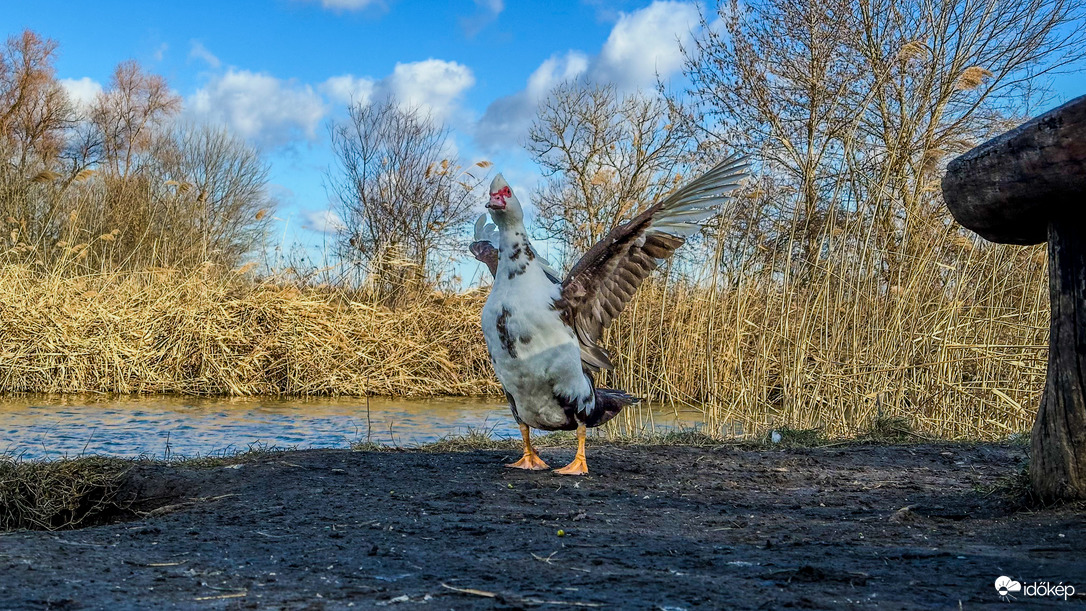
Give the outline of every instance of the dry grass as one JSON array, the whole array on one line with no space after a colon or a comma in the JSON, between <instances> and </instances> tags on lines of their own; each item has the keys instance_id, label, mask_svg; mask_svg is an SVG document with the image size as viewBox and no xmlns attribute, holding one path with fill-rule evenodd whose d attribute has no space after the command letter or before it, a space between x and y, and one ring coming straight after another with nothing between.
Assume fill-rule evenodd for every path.
<instances>
[{"instance_id":1,"label":"dry grass","mask_svg":"<svg viewBox=\"0 0 1086 611\"><path fill-rule=\"evenodd\" d=\"M49 461L24 460L18 457L0 454L0 532L15 530L62 530L80 528L130 518L144 513L141 507L161 504L160 500L146 494L146 489L126 485L134 467L164 465L188 469L212 469L280 457L294 449L252 444L245 450L190 457L156 460L143 456L131 459L96 456L85 456Z\"/></svg>"},{"instance_id":2,"label":"dry grass","mask_svg":"<svg viewBox=\"0 0 1086 611\"><path fill-rule=\"evenodd\" d=\"M938 244L914 258L890 280L866 277L857 270L853 253L832 254L804 276L782 281L769 273L750 273L735 290L723 290L657 283L643 287L611 332L609 343L620 355L618 371L600 381L648 398L704 406L706 431L728 435L738 430L746 435L776 427L823 430L828 437L852 437L863 430L876 418L903 418L917 434L950 439L998 439L1031 428L1045 379L1048 335L1047 274L1043 249L986 245L973 248ZM615 419L620 427L639 415L633 409Z\"/></svg>"},{"instance_id":3,"label":"dry grass","mask_svg":"<svg viewBox=\"0 0 1086 611\"><path fill-rule=\"evenodd\" d=\"M460 434L447 435L435 442L421 445L416 449L423 452L437 453L482 450L518 450L521 446L520 439L502 439L493 437L489 431L472 429ZM550 435L536 435L535 443L543 444Z\"/></svg>"},{"instance_id":4,"label":"dry grass","mask_svg":"<svg viewBox=\"0 0 1086 611\"><path fill-rule=\"evenodd\" d=\"M861 441L880 443L902 443L923 441L932 439L916 432L909 420L901 416L884 417L876 416L866 431L861 432L857 439Z\"/></svg>"},{"instance_id":5,"label":"dry grass","mask_svg":"<svg viewBox=\"0 0 1086 611\"><path fill-rule=\"evenodd\" d=\"M626 446L630 445L716 447L723 445L747 445L760 446L769 443L768 438L753 440L726 439L706 434L700 429L673 430L664 432L653 432L630 434L616 433L612 431L594 429L589 432L586 442L588 446ZM465 431L448 435L436 441L415 446L400 447L379 444L369 441L359 441L350 445L353 451L382 452L407 451L417 451L429 453L464 452L484 450L499 450L518 452L523 448L520 437L504 438L493 436L492 431L484 429L469 429ZM576 434L572 430L532 434L532 443L535 448L561 448L572 449L576 447ZM806 445L818 445L825 442L819 438L818 443ZM791 445L803 445L797 442Z\"/></svg>"},{"instance_id":6,"label":"dry grass","mask_svg":"<svg viewBox=\"0 0 1086 611\"><path fill-rule=\"evenodd\" d=\"M337 291L262 284L204 267L186 272L167 270L70 276L61 273L43 274L22 266L0 266L0 348L0 392L52 392L179 393L200 395L323 394L425 396L497 393L477 320L484 297L478 294L448 297L436 295L419 296L410 310L384 308Z\"/></svg>"},{"instance_id":7,"label":"dry grass","mask_svg":"<svg viewBox=\"0 0 1086 611\"><path fill-rule=\"evenodd\" d=\"M1054 504L1044 502L1033 493L1029 472L1029 464L1026 463L1009 475L989 485L976 487L976 491L988 496L994 496L1002 499L1005 504L1013 511L1023 511L1039 509Z\"/></svg>"},{"instance_id":8,"label":"dry grass","mask_svg":"<svg viewBox=\"0 0 1086 611\"><path fill-rule=\"evenodd\" d=\"M123 479L133 461L98 457L67 459L51 462L22 461L0 456L0 531L23 529L54 530L72 528L89 524L119 509L114 500Z\"/></svg>"}]
</instances>

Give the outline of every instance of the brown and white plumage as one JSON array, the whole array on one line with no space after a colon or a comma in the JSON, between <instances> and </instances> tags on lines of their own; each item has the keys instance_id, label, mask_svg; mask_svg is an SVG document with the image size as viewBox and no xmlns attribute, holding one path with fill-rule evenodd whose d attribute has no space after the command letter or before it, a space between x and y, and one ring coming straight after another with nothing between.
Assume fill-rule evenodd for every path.
<instances>
[{"instance_id":1,"label":"brown and white plumage","mask_svg":"<svg viewBox=\"0 0 1086 611\"><path fill-rule=\"evenodd\" d=\"M534 252L523 225L523 209L500 174L491 185L490 213L497 226L497 247L491 240L494 236L482 218L476 225L476 240L471 246L472 253L494 273L496 280L483 310L482 327L495 371L507 394L512 412L521 426L525 447L524 457L512 466L532 469L547 468L531 448L528 429L578 429L579 449L574 462L557 472L568 474L588 473L584 455L584 428L601 425L637 399L621 391L595 388L592 373L613 367L609 354L597 344L604 330L619 315L646 277L720 210L720 206L746 175L748 164L743 157L733 156L629 221L619 225L580 259L561 283L556 273Z\"/></svg>"},{"instance_id":2,"label":"brown and white plumage","mask_svg":"<svg viewBox=\"0 0 1086 611\"><path fill-rule=\"evenodd\" d=\"M497 245L498 233L495 225L487 223L487 216L484 212L477 218L474 229L474 241L469 245L469 249L475 258L485 264L493 277L496 273L499 256L499 251Z\"/></svg>"},{"instance_id":3,"label":"brown and white plumage","mask_svg":"<svg viewBox=\"0 0 1086 611\"><path fill-rule=\"evenodd\" d=\"M743 156L733 155L709 171L643 212L630 221L617 226L581 258L563 281L562 297L564 310L580 341L583 361L593 370L614 368L609 356L597 343L603 332L625 307L645 279L707 221L719 213L722 200L739 187L746 175L749 164Z\"/></svg>"}]
</instances>

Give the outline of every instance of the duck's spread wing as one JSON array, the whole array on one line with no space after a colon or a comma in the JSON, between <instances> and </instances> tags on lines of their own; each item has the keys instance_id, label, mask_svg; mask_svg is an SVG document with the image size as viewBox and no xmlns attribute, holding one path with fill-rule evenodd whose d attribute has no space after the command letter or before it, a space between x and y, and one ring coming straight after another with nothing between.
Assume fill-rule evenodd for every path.
<instances>
[{"instance_id":1,"label":"duck's spread wing","mask_svg":"<svg viewBox=\"0 0 1086 611\"><path fill-rule=\"evenodd\" d=\"M567 321L575 330L580 343L582 360L591 369L614 369L607 352L597 344L602 333L627 305L642 282L666 259L707 221L717 214L729 193L737 189L746 176L749 164L744 156L734 155L628 222L616 227L580 259L563 282L560 306Z\"/></svg>"}]
</instances>

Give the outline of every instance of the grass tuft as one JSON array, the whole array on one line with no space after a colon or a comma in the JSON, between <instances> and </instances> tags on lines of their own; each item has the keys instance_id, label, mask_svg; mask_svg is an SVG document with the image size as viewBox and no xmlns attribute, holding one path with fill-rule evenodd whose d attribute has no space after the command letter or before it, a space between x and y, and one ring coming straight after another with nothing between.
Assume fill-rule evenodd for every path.
<instances>
[{"instance_id":1,"label":"grass tuft","mask_svg":"<svg viewBox=\"0 0 1086 611\"><path fill-rule=\"evenodd\" d=\"M828 441L822 428L793 428L785 426L775 428L769 431L759 439L762 444L774 446L795 447L814 447L825 445Z\"/></svg>"},{"instance_id":2,"label":"grass tuft","mask_svg":"<svg viewBox=\"0 0 1086 611\"><path fill-rule=\"evenodd\" d=\"M986 496L996 496L1001 498L1011 510L1016 511L1038 508L1046 506L1033 494L1030 478L1029 465L1027 461L1016 471L988 486L978 487L977 491Z\"/></svg>"},{"instance_id":3,"label":"grass tuft","mask_svg":"<svg viewBox=\"0 0 1086 611\"><path fill-rule=\"evenodd\" d=\"M651 435L640 443L650 444L678 446L709 447L713 447L722 445L727 442L723 439L711 436L700 429L683 429Z\"/></svg>"},{"instance_id":4,"label":"grass tuft","mask_svg":"<svg viewBox=\"0 0 1086 611\"><path fill-rule=\"evenodd\" d=\"M914 427L904 416L877 416L872 419L870 427L857 436L857 441L861 441L890 444L924 440L930 439L917 433Z\"/></svg>"},{"instance_id":5,"label":"grass tuft","mask_svg":"<svg viewBox=\"0 0 1086 611\"><path fill-rule=\"evenodd\" d=\"M270 446L264 443L256 442L248 445L246 449L228 449L210 453L200 456L169 456L164 462L195 469L216 468L237 464L241 464L271 458L279 457L299 449L295 446L282 447L278 446Z\"/></svg>"},{"instance_id":6,"label":"grass tuft","mask_svg":"<svg viewBox=\"0 0 1086 611\"><path fill-rule=\"evenodd\" d=\"M493 437L488 430L470 429L464 433L446 435L437 441L419 446L417 450L430 453L461 452L479 450L510 450L519 449L521 445L521 440L512 438L502 439ZM545 436L539 436L533 439L533 444L542 445Z\"/></svg>"},{"instance_id":7,"label":"grass tuft","mask_svg":"<svg viewBox=\"0 0 1086 611\"><path fill-rule=\"evenodd\" d=\"M112 518L124 511L116 502L116 495L125 476L134 463L129 460L100 457L87 457L46 462L25 461L9 457L0 457L0 531L25 529L52 530L68 529L94 524Z\"/></svg>"},{"instance_id":8,"label":"grass tuft","mask_svg":"<svg viewBox=\"0 0 1086 611\"><path fill-rule=\"evenodd\" d=\"M399 450L400 448L376 442L364 440L360 440L351 443L349 447L352 451L363 452L391 452Z\"/></svg>"}]
</instances>

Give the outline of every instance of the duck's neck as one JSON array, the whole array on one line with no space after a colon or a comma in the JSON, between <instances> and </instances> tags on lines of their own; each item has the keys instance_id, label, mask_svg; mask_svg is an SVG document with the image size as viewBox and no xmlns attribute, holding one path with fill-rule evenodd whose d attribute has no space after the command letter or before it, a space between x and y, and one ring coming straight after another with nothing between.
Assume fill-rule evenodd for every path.
<instances>
[{"instance_id":1,"label":"duck's neck","mask_svg":"<svg viewBox=\"0 0 1086 611\"><path fill-rule=\"evenodd\" d=\"M519 245L522 248L530 243L523 222L517 222L499 228L499 250L506 256Z\"/></svg>"},{"instance_id":2,"label":"duck's neck","mask_svg":"<svg viewBox=\"0 0 1086 611\"><path fill-rule=\"evenodd\" d=\"M526 273L531 274L542 273L542 269L535 260L536 256L526 232L522 223L516 223L499 229L499 262L496 276L500 280L506 279L511 280Z\"/></svg>"}]
</instances>

